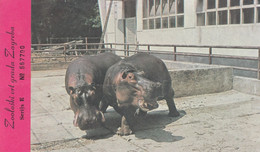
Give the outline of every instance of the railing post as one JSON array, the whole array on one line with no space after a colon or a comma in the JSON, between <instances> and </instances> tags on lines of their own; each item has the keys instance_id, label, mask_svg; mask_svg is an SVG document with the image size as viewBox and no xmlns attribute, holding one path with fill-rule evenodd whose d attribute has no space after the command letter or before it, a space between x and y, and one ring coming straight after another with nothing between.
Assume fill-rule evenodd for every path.
<instances>
[{"instance_id":1,"label":"railing post","mask_svg":"<svg viewBox=\"0 0 260 152\"><path fill-rule=\"evenodd\" d=\"M86 44L85 48L86 46L86 52L84 53L87 53L88 47L88 37L85 37L85 42Z\"/></svg>"},{"instance_id":2,"label":"railing post","mask_svg":"<svg viewBox=\"0 0 260 152\"><path fill-rule=\"evenodd\" d=\"M212 64L212 47L209 47L209 64Z\"/></svg>"},{"instance_id":3,"label":"railing post","mask_svg":"<svg viewBox=\"0 0 260 152\"><path fill-rule=\"evenodd\" d=\"M86 53L87 55L88 49L89 44L87 42L85 47L86 47L85 55Z\"/></svg>"},{"instance_id":4,"label":"railing post","mask_svg":"<svg viewBox=\"0 0 260 152\"><path fill-rule=\"evenodd\" d=\"M78 52L76 48L75 49L75 55L78 56ZM76 46L76 45L75 44L75 46Z\"/></svg>"},{"instance_id":5,"label":"railing post","mask_svg":"<svg viewBox=\"0 0 260 152\"><path fill-rule=\"evenodd\" d=\"M260 80L260 47L258 50L258 80Z\"/></svg>"},{"instance_id":6,"label":"railing post","mask_svg":"<svg viewBox=\"0 0 260 152\"><path fill-rule=\"evenodd\" d=\"M111 51L110 49L111 52L113 47L112 44L112 43L111 42L110 47Z\"/></svg>"},{"instance_id":7,"label":"railing post","mask_svg":"<svg viewBox=\"0 0 260 152\"><path fill-rule=\"evenodd\" d=\"M147 50L148 48L148 54L150 54L150 46L149 44Z\"/></svg>"},{"instance_id":8,"label":"railing post","mask_svg":"<svg viewBox=\"0 0 260 152\"><path fill-rule=\"evenodd\" d=\"M137 51L133 53L136 54L138 52L139 48L139 41L137 41L135 51Z\"/></svg>"},{"instance_id":9,"label":"railing post","mask_svg":"<svg viewBox=\"0 0 260 152\"><path fill-rule=\"evenodd\" d=\"M66 50L66 45L64 45L64 51L65 59L65 63L67 63L67 59Z\"/></svg>"},{"instance_id":10,"label":"railing post","mask_svg":"<svg viewBox=\"0 0 260 152\"><path fill-rule=\"evenodd\" d=\"M124 45L124 56L126 56L126 51L127 47L125 43Z\"/></svg>"},{"instance_id":11,"label":"railing post","mask_svg":"<svg viewBox=\"0 0 260 152\"><path fill-rule=\"evenodd\" d=\"M127 44L127 56L129 56L129 44Z\"/></svg>"},{"instance_id":12,"label":"railing post","mask_svg":"<svg viewBox=\"0 0 260 152\"><path fill-rule=\"evenodd\" d=\"M174 46L174 60L175 62L177 58L176 53L177 52L177 48L178 47Z\"/></svg>"}]
</instances>

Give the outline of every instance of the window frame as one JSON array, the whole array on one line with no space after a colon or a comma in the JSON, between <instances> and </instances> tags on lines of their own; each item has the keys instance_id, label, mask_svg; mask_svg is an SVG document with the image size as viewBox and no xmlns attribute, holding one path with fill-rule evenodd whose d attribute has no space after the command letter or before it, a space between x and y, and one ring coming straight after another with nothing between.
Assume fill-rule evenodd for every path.
<instances>
[{"instance_id":1,"label":"window frame","mask_svg":"<svg viewBox=\"0 0 260 152\"><path fill-rule=\"evenodd\" d=\"M219 7L219 1L221 0L215 0L215 5L216 7L212 9L209 9L207 8L208 4L208 0L197 0L196 11L196 26L202 27L205 26L216 26L235 25L245 25L258 24L260 23L258 15L260 10L260 4L259 0L254 0L253 4L245 5L243 4L244 0L239 0L239 6L231 6L231 1L233 0L227 0L227 6L225 7ZM244 10L247 9L251 9L249 8L253 8L253 22L251 23L243 23L245 22L244 17ZM234 10L239 10L240 12L240 17L239 23L235 24L231 24L231 11L233 11ZM216 25L209 25L208 20L208 13L210 13L211 12L216 12ZM219 20L220 16L220 14L218 13L222 11L227 11L227 24L220 24ZM198 15L202 15L200 14L204 14L205 18L204 19L204 23L199 23ZM197 5L201 4L202 4L202 10L197 8L201 8L201 5L199 6Z\"/></svg>"},{"instance_id":2,"label":"window frame","mask_svg":"<svg viewBox=\"0 0 260 152\"><path fill-rule=\"evenodd\" d=\"M159 13L159 15L156 15L156 13L158 14L155 9L156 9L156 1L159 1L157 0L143 0L142 2L143 6L142 17L143 26L143 30L152 30L176 28L184 28L184 11L185 13L184 6L185 0L159 0L160 5L158 9ZM178 7L177 3L180 1L182 1L183 5L183 12L179 13L178 12ZM154 7L153 11L154 16L150 16L150 1L153 1ZM174 9L175 10L172 14L170 11L170 1L173 1ZM170 20L170 18L172 18L175 17L175 26L171 27ZM149 20L153 19L155 21L154 24L154 28L150 28L149 21ZM160 28L156 28L156 19L158 22L158 18L160 18ZM182 20L181 26L178 26L179 20L178 22L178 17L181 22ZM167 19L167 26L164 26L164 24L166 17ZM149 24L145 26L145 27L149 27L148 28L144 28L144 23L145 22ZM148 14L146 15L148 16L144 16L144 13ZM163 1L167 3L164 5ZM146 6L143 5L146 4ZM166 11L164 10L167 9ZM165 6L166 5L168 6Z\"/></svg>"}]
</instances>

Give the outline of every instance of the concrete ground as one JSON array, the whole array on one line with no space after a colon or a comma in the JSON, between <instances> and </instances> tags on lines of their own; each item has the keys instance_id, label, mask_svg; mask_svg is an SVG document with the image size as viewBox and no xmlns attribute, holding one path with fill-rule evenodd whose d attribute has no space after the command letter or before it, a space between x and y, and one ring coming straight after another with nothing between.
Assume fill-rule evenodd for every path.
<instances>
[{"instance_id":1,"label":"concrete ground","mask_svg":"<svg viewBox=\"0 0 260 152\"><path fill-rule=\"evenodd\" d=\"M152 152L162 151L169 152L176 151L180 152L197 151L218 151L229 152L233 151L250 152L260 152L260 96L255 96L241 93L233 90L221 93L193 96L174 99L181 116L177 118L172 118L167 116L168 111L165 101L159 101L160 105L158 109L150 112L145 118L138 120L135 129L135 134L128 136L121 137L114 133L120 124L120 117L111 107L105 115L106 121L104 128L99 128L85 132L73 126L73 113L69 106L69 97L66 93L64 83L65 70L54 70L52 71L32 71L31 110L31 151L74 152L87 152L91 151L114 152Z\"/></svg>"}]
</instances>

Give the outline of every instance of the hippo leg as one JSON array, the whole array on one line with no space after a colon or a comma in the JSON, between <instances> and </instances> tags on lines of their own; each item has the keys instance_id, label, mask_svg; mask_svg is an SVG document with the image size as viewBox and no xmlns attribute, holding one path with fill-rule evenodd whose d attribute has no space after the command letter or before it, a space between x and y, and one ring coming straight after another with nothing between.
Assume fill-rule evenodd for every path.
<instances>
[{"instance_id":1,"label":"hippo leg","mask_svg":"<svg viewBox=\"0 0 260 152\"><path fill-rule=\"evenodd\" d=\"M174 97L174 93L173 89L170 89L169 93L165 99L167 103L169 110L169 114L168 115L172 117L176 117L180 115L180 114L177 110L173 99Z\"/></svg>"},{"instance_id":2,"label":"hippo leg","mask_svg":"<svg viewBox=\"0 0 260 152\"><path fill-rule=\"evenodd\" d=\"M121 125L120 129L119 127L117 133L117 134L121 136L124 136L129 135L133 133L131 129L130 128L129 124L125 116L122 116Z\"/></svg>"},{"instance_id":3,"label":"hippo leg","mask_svg":"<svg viewBox=\"0 0 260 152\"><path fill-rule=\"evenodd\" d=\"M121 126L122 127L118 128L117 134L121 136L125 136L129 135L133 133L132 129L131 129L133 124L135 123L134 112L135 114L135 109L132 107L126 107L122 108L114 107L115 111L117 111L122 117L121 122Z\"/></svg>"},{"instance_id":4,"label":"hippo leg","mask_svg":"<svg viewBox=\"0 0 260 152\"><path fill-rule=\"evenodd\" d=\"M105 100L101 100L100 104L99 105L99 109L104 113L105 113L109 105L108 104Z\"/></svg>"},{"instance_id":5,"label":"hippo leg","mask_svg":"<svg viewBox=\"0 0 260 152\"><path fill-rule=\"evenodd\" d=\"M139 109L137 109L134 115L136 117L145 117L147 114L148 113Z\"/></svg>"}]
</instances>

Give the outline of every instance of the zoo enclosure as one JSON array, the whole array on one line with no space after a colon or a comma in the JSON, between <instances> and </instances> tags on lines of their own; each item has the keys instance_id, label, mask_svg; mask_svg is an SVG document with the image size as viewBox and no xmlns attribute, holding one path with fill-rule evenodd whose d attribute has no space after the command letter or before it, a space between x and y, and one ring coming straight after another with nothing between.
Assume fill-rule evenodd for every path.
<instances>
[{"instance_id":1,"label":"zoo enclosure","mask_svg":"<svg viewBox=\"0 0 260 152\"><path fill-rule=\"evenodd\" d=\"M218 46L196 45L174 45L152 44L136 44L114 43L89 43L71 44L66 43L62 44L32 44L32 55L31 59L32 61L32 65L37 64L50 64L57 62L60 63L70 63L73 59L86 54L95 54L102 51L106 51L119 52L121 57L127 57L132 54L140 52L159 55L163 55L172 56L174 61L177 61L177 57L181 56L198 57L204 57L208 58L208 64L213 64L213 59L216 58L234 59L245 60L249 60L256 61L258 64L256 68L241 67L237 66L232 66L234 69L239 70L248 71L252 71L257 73L257 79L260 80L260 47L246 46L248 47L240 46ZM258 53L257 57L245 56L226 55L222 54L213 54L215 49L221 49L248 50L256 50ZM207 49L207 53L195 53L179 51L181 49L179 48ZM97 49L99 45L102 46L101 49ZM40 60L37 63L36 60Z\"/></svg>"}]
</instances>

